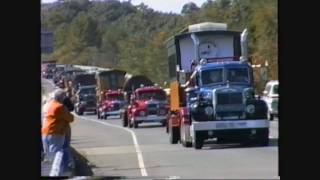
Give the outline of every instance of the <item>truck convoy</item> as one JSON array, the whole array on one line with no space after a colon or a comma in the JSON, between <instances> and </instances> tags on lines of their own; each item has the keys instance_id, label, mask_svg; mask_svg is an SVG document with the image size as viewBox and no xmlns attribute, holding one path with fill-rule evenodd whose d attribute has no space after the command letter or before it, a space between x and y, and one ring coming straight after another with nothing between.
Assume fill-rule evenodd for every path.
<instances>
[{"instance_id":1,"label":"truck convoy","mask_svg":"<svg viewBox=\"0 0 320 180\"><path fill-rule=\"evenodd\" d=\"M189 147L193 146L196 149L201 149L206 141L215 137L218 142L253 142L263 146L268 145L269 127L269 122L267 118L267 107L265 102L259 99L255 99L254 93L253 74L252 67L248 61L247 50L247 30L240 32L227 30L227 24L207 22L188 26L179 33L167 41L168 60L170 81L170 114L168 120L168 129L170 143L174 144L180 141L183 146Z\"/></svg>"}]
</instances>

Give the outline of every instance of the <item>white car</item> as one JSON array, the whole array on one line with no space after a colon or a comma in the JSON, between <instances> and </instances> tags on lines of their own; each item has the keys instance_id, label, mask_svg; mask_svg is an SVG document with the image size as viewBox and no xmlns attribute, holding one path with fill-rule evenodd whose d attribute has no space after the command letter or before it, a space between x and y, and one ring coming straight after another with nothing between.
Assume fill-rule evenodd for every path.
<instances>
[{"instance_id":1,"label":"white car","mask_svg":"<svg viewBox=\"0 0 320 180\"><path fill-rule=\"evenodd\" d=\"M264 92L263 90L263 95L262 99L267 103L268 109L268 118L269 120L273 120L275 115L276 116L278 117L278 105L279 97L278 90L279 82L276 80L272 80L274 81L269 81L266 85Z\"/></svg>"}]
</instances>

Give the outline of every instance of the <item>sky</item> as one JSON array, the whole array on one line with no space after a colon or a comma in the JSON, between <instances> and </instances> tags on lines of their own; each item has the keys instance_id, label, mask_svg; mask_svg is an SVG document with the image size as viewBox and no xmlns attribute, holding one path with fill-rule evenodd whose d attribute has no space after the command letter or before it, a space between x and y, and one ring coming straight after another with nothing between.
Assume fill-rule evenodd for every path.
<instances>
[{"instance_id":1,"label":"sky","mask_svg":"<svg viewBox=\"0 0 320 180\"><path fill-rule=\"evenodd\" d=\"M130 2L134 5L138 5L143 2L144 4L153 9L157 11L167 12L167 13L171 12L176 13L180 13L182 8L184 4L191 2L194 2L199 7L205 2L208 0L133 0ZM40 0L44 3L54 2L57 0ZM128 1L126 0L119 0L122 1Z\"/></svg>"}]
</instances>

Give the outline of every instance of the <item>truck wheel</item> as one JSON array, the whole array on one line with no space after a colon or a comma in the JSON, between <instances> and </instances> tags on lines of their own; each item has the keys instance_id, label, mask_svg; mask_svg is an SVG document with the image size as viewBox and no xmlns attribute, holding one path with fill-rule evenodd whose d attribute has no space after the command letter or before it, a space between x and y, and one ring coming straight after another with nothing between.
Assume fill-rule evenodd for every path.
<instances>
[{"instance_id":1,"label":"truck wheel","mask_svg":"<svg viewBox=\"0 0 320 180\"><path fill-rule=\"evenodd\" d=\"M75 107L74 110L77 115L79 115L79 112L77 107Z\"/></svg>"},{"instance_id":2,"label":"truck wheel","mask_svg":"<svg viewBox=\"0 0 320 180\"><path fill-rule=\"evenodd\" d=\"M166 125L166 121L162 121L161 125L162 123L162 127L165 127Z\"/></svg>"},{"instance_id":3,"label":"truck wheel","mask_svg":"<svg viewBox=\"0 0 320 180\"><path fill-rule=\"evenodd\" d=\"M180 132L178 131L181 130L177 127L171 127L173 128L169 128L170 142L172 144L177 144L179 140L180 136Z\"/></svg>"},{"instance_id":4,"label":"truck wheel","mask_svg":"<svg viewBox=\"0 0 320 180\"><path fill-rule=\"evenodd\" d=\"M95 116L97 114L97 110L95 110L94 112Z\"/></svg>"},{"instance_id":5,"label":"truck wheel","mask_svg":"<svg viewBox=\"0 0 320 180\"><path fill-rule=\"evenodd\" d=\"M167 123L166 126L166 133L169 133L169 128Z\"/></svg>"},{"instance_id":6,"label":"truck wheel","mask_svg":"<svg viewBox=\"0 0 320 180\"><path fill-rule=\"evenodd\" d=\"M134 128L138 128L138 122L134 121L133 124L134 124Z\"/></svg>"},{"instance_id":7,"label":"truck wheel","mask_svg":"<svg viewBox=\"0 0 320 180\"><path fill-rule=\"evenodd\" d=\"M79 115L83 115L83 112L82 111L78 111L78 113Z\"/></svg>"},{"instance_id":8,"label":"truck wheel","mask_svg":"<svg viewBox=\"0 0 320 180\"><path fill-rule=\"evenodd\" d=\"M191 142L181 141L182 145L185 147L192 147L192 143Z\"/></svg>"},{"instance_id":9,"label":"truck wheel","mask_svg":"<svg viewBox=\"0 0 320 180\"><path fill-rule=\"evenodd\" d=\"M127 127L128 125L128 121L126 112L125 114L124 112L122 120L123 122L123 127Z\"/></svg>"},{"instance_id":10,"label":"truck wheel","mask_svg":"<svg viewBox=\"0 0 320 180\"><path fill-rule=\"evenodd\" d=\"M269 144L269 130L268 128L264 128L264 129L257 130L256 139L256 144L260 146L268 146Z\"/></svg>"},{"instance_id":11,"label":"truck wheel","mask_svg":"<svg viewBox=\"0 0 320 180\"><path fill-rule=\"evenodd\" d=\"M104 119L106 120L107 119L107 115L104 115Z\"/></svg>"},{"instance_id":12,"label":"truck wheel","mask_svg":"<svg viewBox=\"0 0 320 180\"><path fill-rule=\"evenodd\" d=\"M195 132L194 143L193 144L195 149L201 149L203 145L203 141L204 141L202 136L201 133L202 132Z\"/></svg>"},{"instance_id":13,"label":"truck wheel","mask_svg":"<svg viewBox=\"0 0 320 180\"><path fill-rule=\"evenodd\" d=\"M268 119L271 121L275 120L274 119L274 115L273 115L269 113L268 114Z\"/></svg>"},{"instance_id":14,"label":"truck wheel","mask_svg":"<svg viewBox=\"0 0 320 180\"><path fill-rule=\"evenodd\" d=\"M101 119L100 112L101 111L97 110L97 118L100 119Z\"/></svg>"},{"instance_id":15,"label":"truck wheel","mask_svg":"<svg viewBox=\"0 0 320 180\"><path fill-rule=\"evenodd\" d=\"M185 147L191 147L192 145L192 143L190 142L186 142L185 139L184 141L182 137L183 137L182 133L183 133L180 129L180 140L181 144Z\"/></svg>"},{"instance_id":16,"label":"truck wheel","mask_svg":"<svg viewBox=\"0 0 320 180\"><path fill-rule=\"evenodd\" d=\"M129 123L129 128L132 128L133 126L132 120L130 120Z\"/></svg>"}]
</instances>

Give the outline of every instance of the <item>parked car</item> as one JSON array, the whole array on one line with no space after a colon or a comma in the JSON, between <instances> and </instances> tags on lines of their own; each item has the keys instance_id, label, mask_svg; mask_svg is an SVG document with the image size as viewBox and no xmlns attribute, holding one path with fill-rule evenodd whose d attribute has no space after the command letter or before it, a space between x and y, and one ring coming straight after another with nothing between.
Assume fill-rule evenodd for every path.
<instances>
[{"instance_id":1,"label":"parked car","mask_svg":"<svg viewBox=\"0 0 320 180\"><path fill-rule=\"evenodd\" d=\"M278 117L278 105L279 97L278 90L279 82L276 80L272 80L274 81L269 81L266 85L264 92L263 90L263 95L262 99L267 103L268 109L268 118L269 120L273 120L275 116Z\"/></svg>"}]
</instances>

